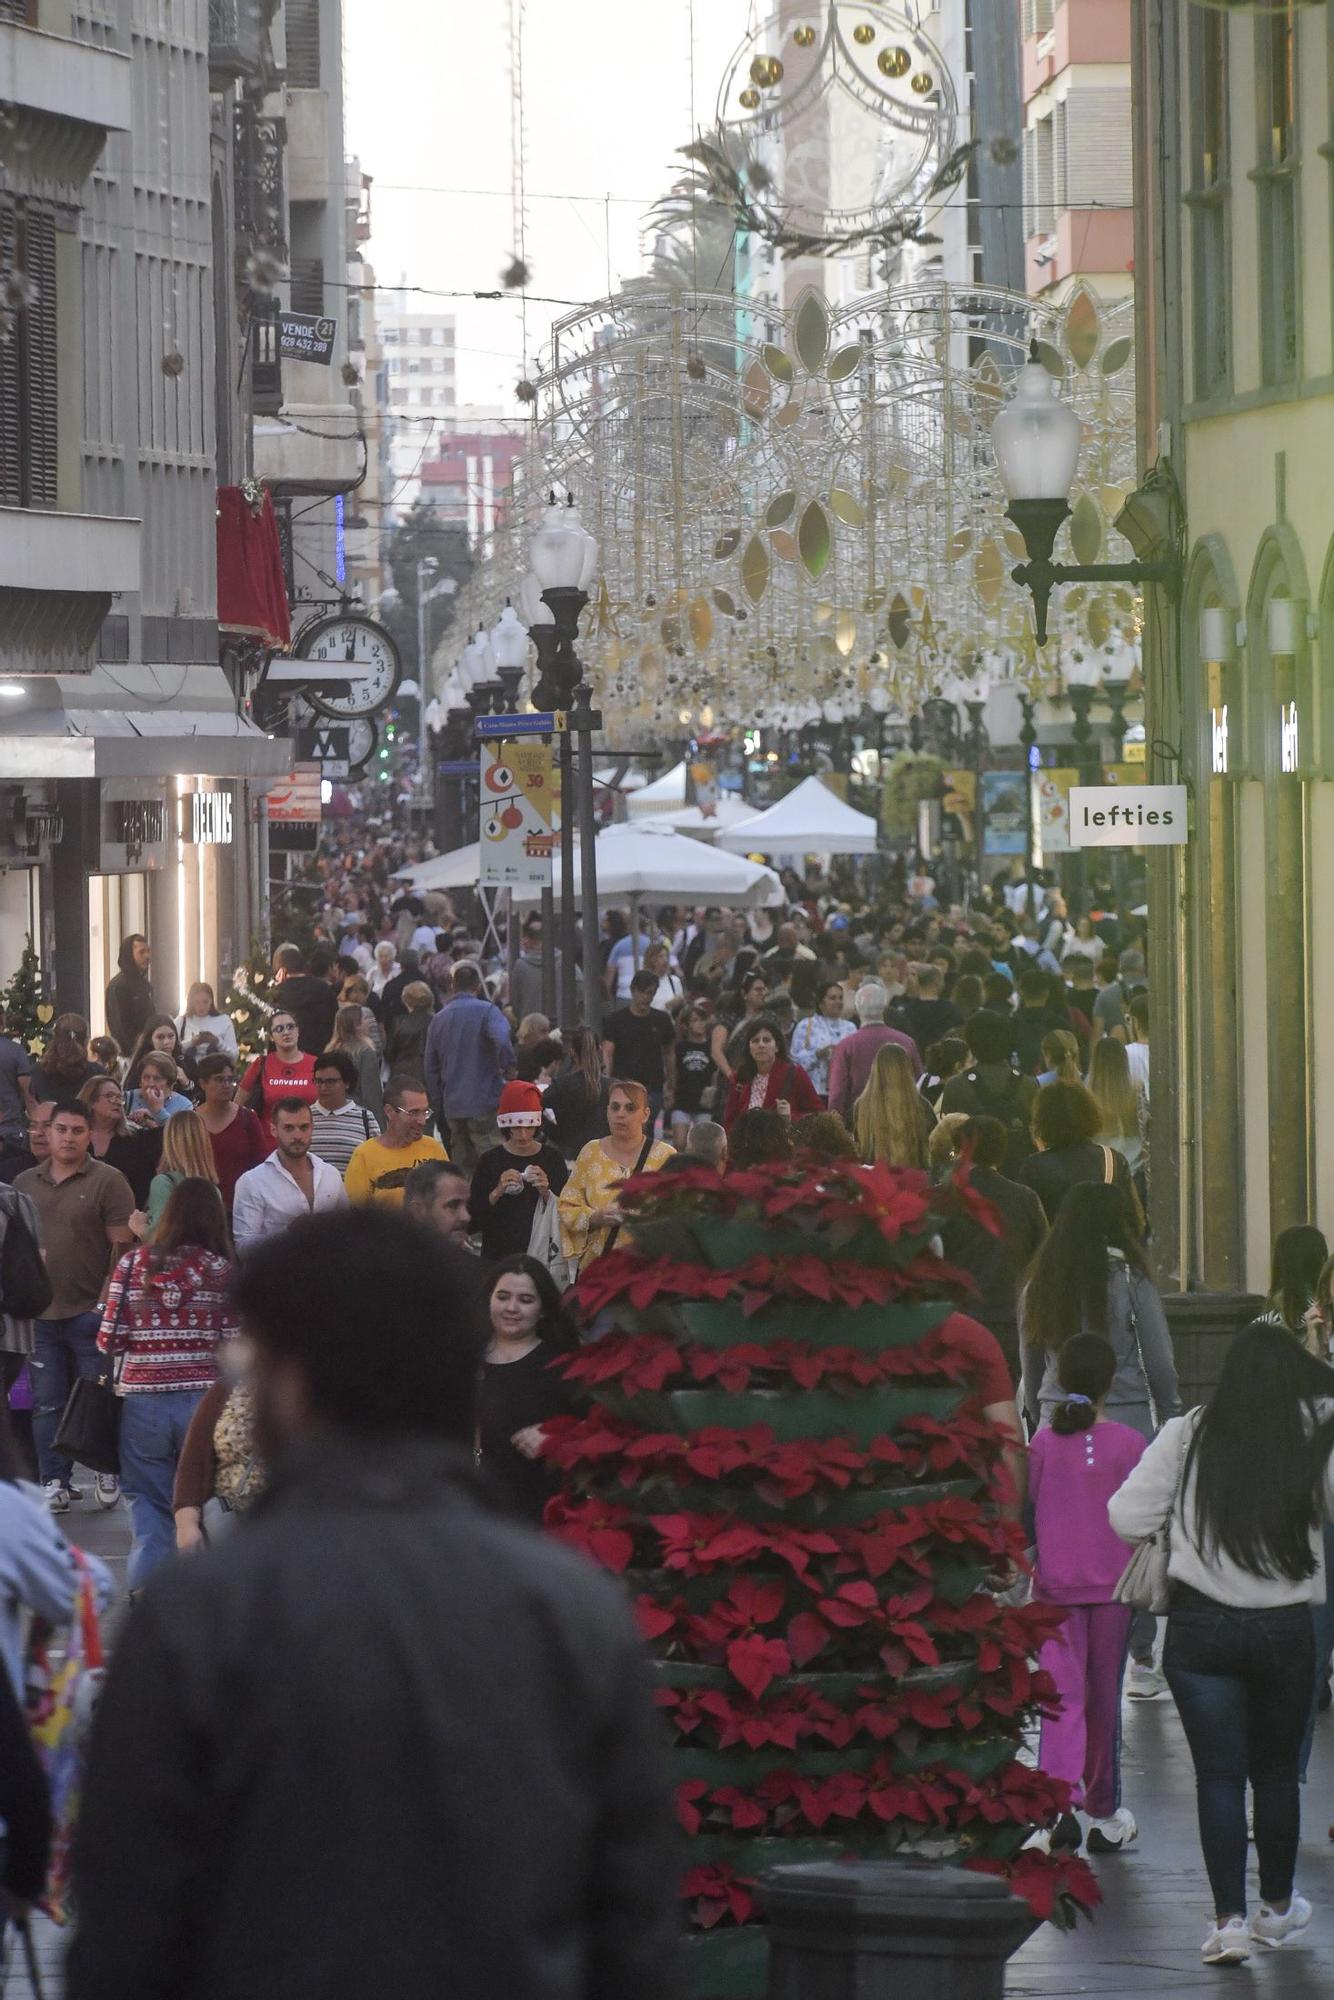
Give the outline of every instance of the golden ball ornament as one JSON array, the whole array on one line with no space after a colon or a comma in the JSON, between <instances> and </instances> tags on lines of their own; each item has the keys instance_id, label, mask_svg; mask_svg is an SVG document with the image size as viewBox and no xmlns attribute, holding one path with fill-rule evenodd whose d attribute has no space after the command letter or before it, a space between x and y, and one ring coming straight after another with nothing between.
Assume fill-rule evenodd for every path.
<instances>
[{"instance_id":1,"label":"golden ball ornament","mask_svg":"<svg viewBox=\"0 0 1334 2000\"><path fill-rule=\"evenodd\" d=\"M870 23L860 23L853 30L853 41L860 46L869 46L875 40L875 29Z\"/></svg>"},{"instance_id":2,"label":"golden ball ornament","mask_svg":"<svg viewBox=\"0 0 1334 2000\"><path fill-rule=\"evenodd\" d=\"M914 93L920 96L926 96L932 93L936 87L934 78L926 71L916 73L912 78L910 86Z\"/></svg>"},{"instance_id":3,"label":"golden ball ornament","mask_svg":"<svg viewBox=\"0 0 1334 2000\"><path fill-rule=\"evenodd\" d=\"M878 66L882 74L892 79L898 79L907 74L911 67L911 56L907 49L899 45L882 51L878 59Z\"/></svg>"},{"instance_id":4,"label":"golden ball ornament","mask_svg":"<svg viewBox=\"0 0 1334 2000\"><path fill-rule=\"evenodd\" d=\"M762 88L771 88L781 80L783 73L783 65L778 58L767 55L758 55L752 61L749 72L752 83Z\"/></svg>"},{"instance_id":5,"label":"golden ball ornament","mask_svg":"<svg viewBox=\"0 0 1334 2000\"><path fill-rule=\"evenodd\" d=\"M742 107L747 110L753 110L759 107L760 101L760 95L758 90L752 87L747 87L740 92L739 101Z\"/></svg>"},{"instance_id":6,"label":"golden ball ornament","mask_svg":"<svg viewBox=\"0 0 1334 2000\"><path fill-rule=\"evenodd\" d=\"M816 38L816 31L814 27L808 24L803 24L794 29L793 40L796 46L805 49L814 45Z\"/></svg>"}]
</instances>

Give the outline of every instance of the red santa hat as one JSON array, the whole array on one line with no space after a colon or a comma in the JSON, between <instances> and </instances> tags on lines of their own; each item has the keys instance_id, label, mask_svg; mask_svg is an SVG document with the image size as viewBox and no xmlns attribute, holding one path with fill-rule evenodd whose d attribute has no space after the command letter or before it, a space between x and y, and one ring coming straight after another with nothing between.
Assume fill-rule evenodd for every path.
<instances>
[{"instance_id":1,"label":"red santa hat","mask_svg":"<svg viewBox=\"0 0 1334 2000\"><path fill-rule=\"evenodd\" d=\"M514 1081L504 1085L499 1102L495 1123L502 1129L525 1127L540 1127L543 1121L542 1096L536 1085L528 1082Z\"/></svg>"}]
</instances>

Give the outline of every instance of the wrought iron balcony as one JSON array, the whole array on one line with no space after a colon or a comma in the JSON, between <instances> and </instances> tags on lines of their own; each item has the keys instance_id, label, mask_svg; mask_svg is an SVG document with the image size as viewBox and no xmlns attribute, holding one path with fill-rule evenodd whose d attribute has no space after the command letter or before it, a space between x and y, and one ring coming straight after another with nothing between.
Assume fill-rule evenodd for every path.
<instances>
[{"instance_id":1,"label":"wrought iron balcony","mask_svg":"<svg viewBox=\"0 0 1334 2000\"><path fill-rule=\"evenodd\" d=\"M262 0L209 0L209 67L210 87L224 90L231 82L256 76L262 67L266 38L264 17L273 10L262 5Z\"/></svg>"}]
</instances>

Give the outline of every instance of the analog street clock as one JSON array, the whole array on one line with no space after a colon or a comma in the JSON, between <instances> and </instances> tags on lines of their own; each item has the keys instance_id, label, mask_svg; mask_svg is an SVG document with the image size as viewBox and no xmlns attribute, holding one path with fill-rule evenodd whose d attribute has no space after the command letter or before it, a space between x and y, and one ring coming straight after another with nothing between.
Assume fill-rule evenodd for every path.
<instances>
[{"instance_id":1,"label":"analog street clock","mask_svg":"<svg viewBox=\"0 0 1334 2000\"><path fill-rule=\"evenodd\" d=\"M304 693L311 708L330 718L346 720L370 717L393 699L402 671L398 650L388 631L376 621L356 614L339 613L312 622L299 634L297 658L310 664L311 680ZM327 662L333 672L329 681L321 685L318 675L321 662Z\"/></svg>"}]
</instances>

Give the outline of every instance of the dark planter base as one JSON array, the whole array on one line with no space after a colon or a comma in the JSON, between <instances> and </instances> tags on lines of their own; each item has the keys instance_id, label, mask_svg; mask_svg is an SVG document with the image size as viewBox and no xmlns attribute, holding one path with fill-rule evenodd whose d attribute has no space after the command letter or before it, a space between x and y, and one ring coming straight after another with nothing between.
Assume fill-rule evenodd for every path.
<instances>
[{"instance_id":1,"label":"dark planter base","mask_svg":"<svg viewBox=\"0 0 1334 2000\"><path fill-rule=\"evenodd\" d=\"M1031 1912L999 1879L943 1864L891 1861L816 1863L777 1868L763 1880L762 1899L770 1920L769 2000L1003 2000L1006 1963L1037 1927Z\"/></svg>"}]
</instances>

